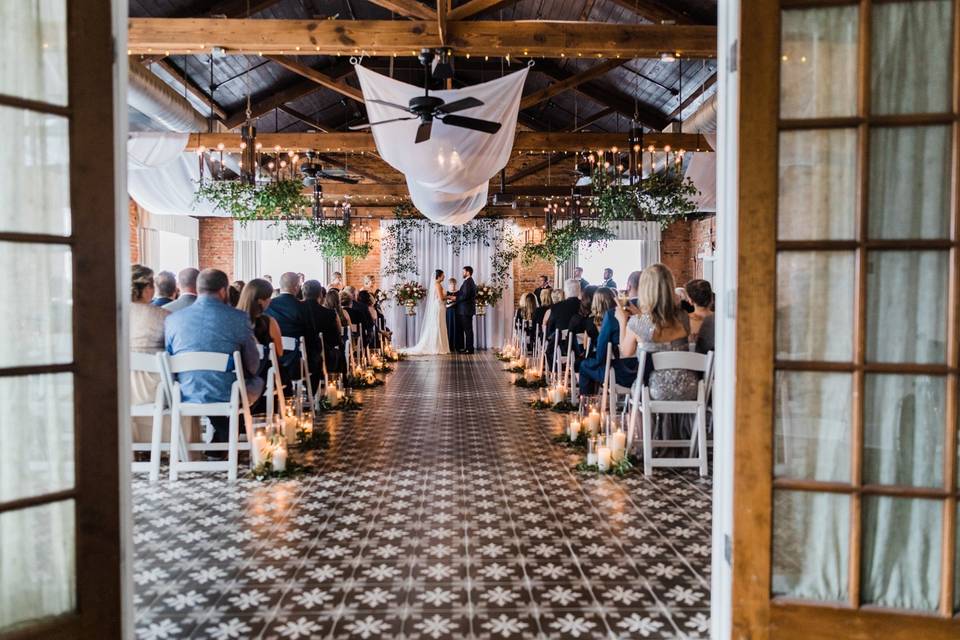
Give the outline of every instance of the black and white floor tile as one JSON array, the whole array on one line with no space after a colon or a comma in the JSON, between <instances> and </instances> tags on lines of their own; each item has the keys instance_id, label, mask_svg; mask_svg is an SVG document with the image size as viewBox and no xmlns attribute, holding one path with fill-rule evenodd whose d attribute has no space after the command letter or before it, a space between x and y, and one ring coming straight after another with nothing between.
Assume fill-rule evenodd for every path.
<instances>
[{"instance_id":1,"label":"black and white floor tile","mask_svg":"<svg viewBox=\"0 0 960 640\"><path fill-rule=\"evenodd\" d=\"M711 484L692 472L659 471L649 479L636 472L623 479L579 475L569 451L550 442L564 418L526 406L531 392L510 387L500 363L488 355L405 360L384 386L364 393L362 412L326 417L332 445L313 460L320 473L294 480L263 483L245 479L231 485L220 475L193 475L172 484L163 479L154 485L139 477L134 485L136 637L140 640L177 638L352 639L392 638L409 639L705 638L709 636Z\"/></svg>"}]
</instances>

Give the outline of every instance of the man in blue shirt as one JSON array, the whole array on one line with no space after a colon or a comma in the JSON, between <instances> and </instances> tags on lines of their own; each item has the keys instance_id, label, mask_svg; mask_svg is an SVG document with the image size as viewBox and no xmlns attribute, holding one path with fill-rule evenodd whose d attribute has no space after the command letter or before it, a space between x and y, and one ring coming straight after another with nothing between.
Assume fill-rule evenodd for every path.
<instances>
[{"instance_id":1,"label":"man in blue shirt","mask_svg":"<svg viewBox=\"0 0 960 640\"><path fill-rule=\"evenodd\" d=\"M212 352L232 355L234 351L240 351L242 363L229 362L227 372L205 371L186 372L177 376L184 401L202 403L229 402L232 384L236 379L235 366L243 366L246 374L246 385L249 402L253 404L263 392L265 384L263 379L256 376L260 360L259 349L253 334L249 315L228 306L228 277L224 272L214 269L206 269L200 272L197 281L198 297L192 305L168 316L165 321L165 343L167 352L173 355L186 352ZM228 417L209 417L214 427L214 442L226 442L228 437Z\"/></svg>"}]
</instances>

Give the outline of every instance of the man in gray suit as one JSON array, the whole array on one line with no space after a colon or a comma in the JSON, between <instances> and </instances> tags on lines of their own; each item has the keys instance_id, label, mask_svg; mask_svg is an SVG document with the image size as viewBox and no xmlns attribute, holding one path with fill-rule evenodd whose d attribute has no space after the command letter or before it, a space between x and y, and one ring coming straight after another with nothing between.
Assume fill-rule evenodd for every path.
<instances>
[{"instance_id":1,"label":"man in gray suit","mask_svg":"<svg viewBox=\"0 0 960 640\"><path fill-rule=\"evenodd\" d=\"M197 297L197 281L200 271L195 268L189 267L181 270L178 274L177 278L180 292L180 296L175 300L163 306L162 308L172 313L188 307L196 301Z\"/></svg>"}]
</instances>

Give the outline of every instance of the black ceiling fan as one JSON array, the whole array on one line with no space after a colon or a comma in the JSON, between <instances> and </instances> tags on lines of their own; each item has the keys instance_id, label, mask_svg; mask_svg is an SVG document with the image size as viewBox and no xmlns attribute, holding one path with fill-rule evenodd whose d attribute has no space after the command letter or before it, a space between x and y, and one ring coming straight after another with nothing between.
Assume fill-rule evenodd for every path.
<instances>
[{"instance_id":1,"label":"black ceiling fan","mask_svg":"<svg viewBox=\"0 0 960 640\"><path fill-rule=\"evenodd\" d=\"M324 169L323 165L315 161L312 152L308 151L306 161L300 164L299 169L303 176L303 181L305 186L312 186L321 179L350 184L358 184L359 178L351 176L343 169Z\"/></svg>"},{"instance_id":2,"label":"black ceiling fan","mask_svg":"<svg viewBox=\"0 0 960 640\"><path fill-rule=\"evenodd\" d=\"M412 98L406 107L398 104L372 99L367 101L403 111L412 115L348 127L352 130L360 130L387 123L417 119L421 121L416 134L415 144L430 140L433 121L438 120L448 125L465 128L491 134L497 133L502 123L463 116L455 115L456 112L484 105L484 102L470 96L447 104L442 98L429 95L429 88L432 81L432 65L435 55L432 49L423 49L418 57L425 70L424 75L424 95Z\"/></svg>"}]
</instances>

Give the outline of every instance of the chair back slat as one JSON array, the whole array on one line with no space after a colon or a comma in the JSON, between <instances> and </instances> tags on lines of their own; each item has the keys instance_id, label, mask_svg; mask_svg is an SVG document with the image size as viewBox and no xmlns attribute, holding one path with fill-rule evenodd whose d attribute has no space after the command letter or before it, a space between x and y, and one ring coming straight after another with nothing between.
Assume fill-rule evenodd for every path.
<instances>
[{"instance_id":1,"label":"chair back slat","mask_svg":"<svg viewBox=\"0 0 960 640\"><path fill-rule=\"evenodd\" d=\"M153 353L139 352L130 352L130 370L153 373L162 373L161 359L158 357L160 352Z\"/></svg>"},{"instance_id":2,"label":"chair back slat","mask_svg":"<svg viewBox=\"0 0 960 640\"><path fill-rule=\"evenodd\" d=\"M693 353L686 351L663 351L653 353L651 358L652 364L654 370L667 369L683 369L701 372L706 372L708 364L707 356L699 353Z\"/></svg>"},{"instance_id":3,"label":"chair back slat","mask_svg":"<svg viewBox=\"0 0 960 640\"><path fill-rule=\"evenodd\" d=\"M169 356L168 361L170 369L170 373L175 374L194 371L211 371L224 372L228 371L229 360L230 356L228 354L209 352L186 352Z\"/></svg>"},{"instance_id":4,"label":"chair back slat","mask_svg":"<svg viewBox=\"0 0 960 640\"><path fill-rule=\"evenodd\" d=\"M298 346L298 339L294 337L286 336L282 336L282 345L284 352L291 352L296 350Z\"/></svg>"}]
</instances>

